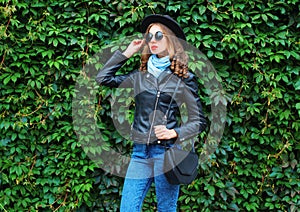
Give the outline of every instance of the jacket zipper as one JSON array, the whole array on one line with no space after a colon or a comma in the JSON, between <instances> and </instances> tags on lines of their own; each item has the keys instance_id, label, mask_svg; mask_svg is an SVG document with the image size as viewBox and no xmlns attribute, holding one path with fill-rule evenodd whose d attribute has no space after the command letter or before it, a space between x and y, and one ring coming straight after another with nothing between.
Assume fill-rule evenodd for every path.
<instances>
[{"instance_id":1,"label":"jacket zipper","mask_svg":"<svg viewBox=\"0 0 300 212\"><path fill-rule=\"evenodd\" d=\"M164 87L160 90L157 91L156 99L155 104L153 116L150 128L148 137L147 141L147 145L151 144L150 143L151 136L154 123L156 114L157 106L158 106L158 102L161 92L166 85L168 81L169 81L172 76L171 74L165 83Z\"/></svg>"},{"instance_id":2,"label":"jacket zipper","mask_svg":"<svg viewBox=\"0 0 300 212\"><path fill-rule=\"evenodd\" d=\"M158 100L160 96L160 92L159 89L156 96L156 100L154 110L153 116L151 124L149 133L147 143L148 146L150 144L150 140L153 127L156 114L157 107L158 103Z\"/></svg>"}]
</instances>

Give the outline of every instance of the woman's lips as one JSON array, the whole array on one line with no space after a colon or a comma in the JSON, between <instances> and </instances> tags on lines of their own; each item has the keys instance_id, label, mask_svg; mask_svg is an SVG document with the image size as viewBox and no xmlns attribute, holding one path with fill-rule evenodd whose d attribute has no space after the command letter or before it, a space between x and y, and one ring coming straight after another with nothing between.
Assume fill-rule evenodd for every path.
<instances>
[{"instance_id":1,"label":"woman's lips","mask_svg":"<svg viewBox=\"0 0 300 212\"><path fill-rule=\"evenodd\" d=\"M159 46L151 46L151 50L156 50L158 47Z\"/></svg>"}]
</instances>

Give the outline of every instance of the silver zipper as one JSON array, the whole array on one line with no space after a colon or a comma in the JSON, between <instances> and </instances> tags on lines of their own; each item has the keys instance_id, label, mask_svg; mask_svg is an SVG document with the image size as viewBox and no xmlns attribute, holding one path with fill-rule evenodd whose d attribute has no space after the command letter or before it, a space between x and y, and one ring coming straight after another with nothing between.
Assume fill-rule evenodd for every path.
<instances>
[{"instance_id":1,"label":"silver zipper","mask_svg":"<svg viewBox=\"0 0 300 212\"><path fill-rule=\"evenodd\" d=\"M157 107L158 103L158 100L160 96L160 91L158 91L156 97L156 99L154 111L152 120L149 133L147 143L148 146L150 143L150 141L152 130L153 127L156 114Z\"/></svg>"},{"instance_id":2,"label":"silver zipper","mask_svg":"<svg viewBox=\"0 0 300 212\"><path fill-rule=\"evenodd\" d=\"M150 144L150 140L153 127L156 114L157 106L158 104L158 100L160 96L161 91L159 90L157 92L155 105L154 110L153 116L151 124L149 133L147 143L148 146ZM170 80L172 76L171 74L165 83L164 87L161 90L163 90L163 89L166 85L169 80Z\"/></svg>"}]
</instances>

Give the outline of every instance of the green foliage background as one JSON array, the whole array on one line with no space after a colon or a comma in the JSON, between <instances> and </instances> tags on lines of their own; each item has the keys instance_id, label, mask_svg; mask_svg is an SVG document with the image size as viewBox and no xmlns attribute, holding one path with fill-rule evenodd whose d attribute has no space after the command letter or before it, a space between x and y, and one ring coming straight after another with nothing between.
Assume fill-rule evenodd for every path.
<instances>
[{"instance_id":1,"label":"green foliage background","mask_svg":"<svg viewBox=\"0 0 300 212\"><path fill-rule=\"evenodd\" d=\"M134 34L139 28L139 24L146 15L154 13L167 13L176 19L184 29L189 42L203 52L213 64L222 80L222 84L227 94L231 99L227 107L226 129L217 150L200 171L202 176L190 185L181 187L181 195L178 203L180 211L296 211L300 209L300 132L300 91L300 31L299 0L268 1L256 0L234 0L162 1L158 2L145 0L116 1L112 0L52 0L36 1L0 0L0 153L0 211L117 211L119 203L123 179L103 172L84 152L74 131L72 116L72 100L75 95L75 83L88 59L115 40ZM109 89L99 88L98 93L99 102L96 113L99 129L105 129L103 138L110 143L106 146L97 146L101 151L105 151L110 145L126 151L130 151L130 146L121 136L116 133L110 120ZM156 211L154 189L146 197L143 211ZM209 100L203 97L204 109L209 113ZM137 60L132 60L130 66L138 64Z\"/></svg>"}]
</instances>

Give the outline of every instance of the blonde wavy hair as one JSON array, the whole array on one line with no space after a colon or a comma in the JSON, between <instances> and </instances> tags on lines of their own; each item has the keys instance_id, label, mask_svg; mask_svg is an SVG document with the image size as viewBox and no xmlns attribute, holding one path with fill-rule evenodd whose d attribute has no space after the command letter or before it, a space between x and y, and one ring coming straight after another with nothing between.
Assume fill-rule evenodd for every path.
<instances>
[{"instance_id":1,"label":"blonde wavy hair","mask_svg":"<svg viewBox=\"0 0 300 212\"><path fill-rule=\"evenodd\" d=\"M172 72L180 77L187 78L188 76L188 57L184 50L184 49L180 41L170 29L164 25L159 23L153 23L148 26L146 33L148 33L150 29L153 25L157 25L158 26L162 29L163 33L166 38L167 42L167 49L170 59L171 63L170 68ZM145 72L146 72L147 68L147 64L148 60L151 55L151 52L148 45L145 45L145 46L142 52L141 59L140 71Z\"/></svg>"}]
</instances>

